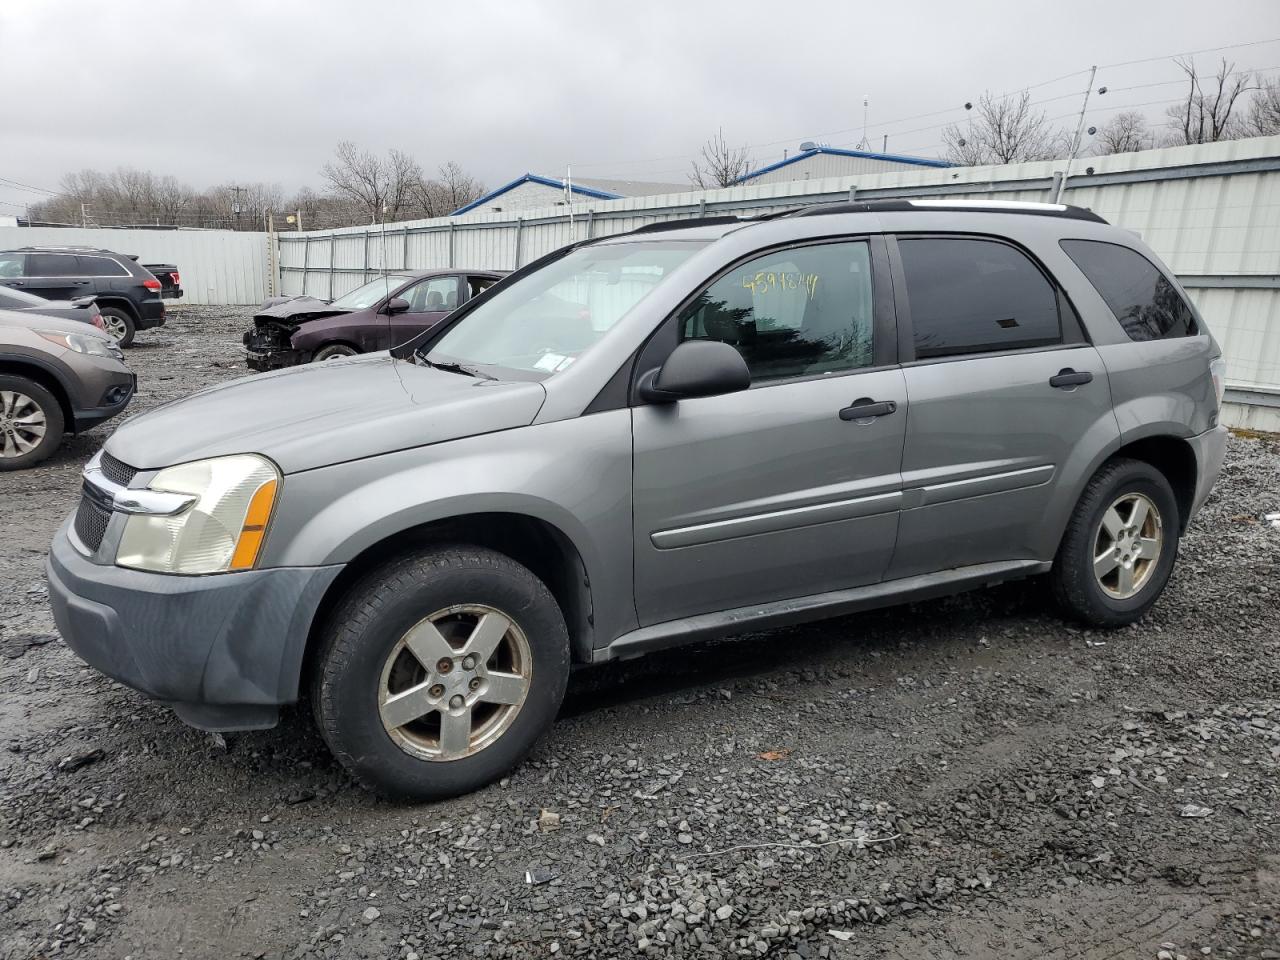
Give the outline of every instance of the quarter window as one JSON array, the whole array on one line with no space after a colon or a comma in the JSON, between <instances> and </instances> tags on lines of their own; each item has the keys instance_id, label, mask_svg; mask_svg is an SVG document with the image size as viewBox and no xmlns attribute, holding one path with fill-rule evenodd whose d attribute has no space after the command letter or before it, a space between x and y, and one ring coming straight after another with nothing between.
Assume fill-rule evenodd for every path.
<instances>
[{"instance_id":1,"label":"quarter window","mask_svg":"<svg viewBox=\"0 0 1280 960\"><path fill-rule=\"evenodd\" d=\"M871 365L873 353L873 304L870 253L866 241L821 244L775 252L740 265L708 287L678 318L679 340L718 340L734 346L746 360L754 381L836 372Z\"/></svg>"},{"instance_id":2,"label":"quarter window","mask_svg":"<svg viewBox=\"0 0 1280 960\"><path fill-rule=\"evenodd\" d=\"M1103 241L1063 240L1059 244L1103 298L1131 340L1144 341L1197 335L1198 330L1193 312L1174 286L1147 258L1131 248Z\"/></svg>"},{"instance_id":3,"label":"quarter window","mask_svg":"<svg viewBox=\"0 0 1280 960\"><path fill-rule=\"evenodd\" d=\"M1057 292L1037 267L1013 246L988 240L961 238L899 238L898 245L903 267L917 359L1037 347L1062 343Z\"/></svg>"},{"instance_id":4,"label":"quarter window","mask_svg":"<svg viewBox=\"0 0 1280 960\"><path fill-rule=\"evenodd\" d=\"M79 274L83 276L129 276L127 269L115 261L107 257L97 256L87 256L81 255L76 258L78 262Z\"/></svg>"}]
</instances>

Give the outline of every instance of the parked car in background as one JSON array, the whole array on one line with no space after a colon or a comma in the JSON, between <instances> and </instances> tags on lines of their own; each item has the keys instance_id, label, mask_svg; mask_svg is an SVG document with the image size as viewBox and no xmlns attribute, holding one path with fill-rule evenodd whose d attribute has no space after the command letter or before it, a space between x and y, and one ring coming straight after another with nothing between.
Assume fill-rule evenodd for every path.
<instances>
[{"instance_id":1,"label":"parked car in background","mask_svg":"<svg viewBox=\"0 0 1280 960\"><path fill-rule=\"evenodd\" d=\"M505 274L498 271L448 269L428 271L399 271L375 278L332 302L309 297L277 298L267 301L255 316L254 327L243 335L249 368L261 371L388 349L430 329L453 310L493 285Z\"/></svg>"},{"instance_id":2,"label":"parked car in background","mask_svg":"<svg viewBox=\"0 0 1280 960\"><path fill-rule=\"evenodd\" d=\"M9 310L21 312L36 313L46 316L86 323L105 333L105 323L95 300L91 295L67 301L48 300L19 289L0 287L0 310Z\"/></svg>"},{"instance_id":3,"label":"parked car in background","mask_svg":"<svg viewBox=\"0 0 1280 960\"><path fill-rule=\"evenodd\" d=\"M323 738L359 781L390 794L427 798L466 792L506 774L555 720L572 663L596 663L725 636L1043 575L1064 614L1100 629L1135 623L1169 583L1181 536L1216 482L1225 450L1222 352L1176 279L1136 235L1067 205L962 200L828 203L758 220L715 218L660 224L568 246L525 267L411 342L384 353L239 380L156 409L121 426L86 468L84 500L55 537L47 566L58 632L92 666L173 706L185 721L210 729L265 727L305 689Z\"/></svg>"},{"instance_id":4,"label":"parked car in background","mask_svg":"<svg viewBox=\"0 0 1280 960\"><path fill-rule=\"evenodd\" d=\"M180 299L183 295L179 270L176 265L168 264L146 264L142 266L161 282L161 295L163 299Z\"/></svg>"},{"instance_id":5,"label":"parked car in background","mask_svg":"<svg viewBox=\"0 0 1280 960\"><path fill-rule=\"evenodd\" d=\"M91 295L96 299L108 333L123 347L131 344L137 331L163 325L165 321L165 306L161 297L162 283L130 257L99 248L80 247L31 246L0 252L0 286L23 290L49 300L69 300Z\"/></svg>"},{"instance_id":6,"label":"parked car in background","mask_svg":"<svg viewBox=\"0 0 1280 960\"><path fill-rule=\"evenodd\" d=\"M57 449L65 433L80 433L124 411L134 393L136 382L113 338L80 322L0 309L0 471L23 469L44 460Z\"/></svg>"}]
</instances>

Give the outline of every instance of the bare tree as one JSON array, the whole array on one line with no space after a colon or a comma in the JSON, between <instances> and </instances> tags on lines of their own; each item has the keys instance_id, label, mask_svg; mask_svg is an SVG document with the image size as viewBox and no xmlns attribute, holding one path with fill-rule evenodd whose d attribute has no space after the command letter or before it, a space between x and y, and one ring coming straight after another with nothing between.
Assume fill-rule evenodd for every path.
<instances>
[{"instance_id":1,"label":"bare tree","mask_svg":"<svg viewBox=\"0 0 1280 960\"><path fill-rule=\"evenodd\" d=\"M475 200L486 192L483 184L467 173L453 160L438 167L438 177L430 179L422 179L415 185L413 193L415 215L428 218L445 216Z\"/></svg>"},{"instance_id":2,"label":"bare tree","mask_svg":"<svg viewBox=\"0 0 1280 960\"><path fill-rule=\"evenodd\" d=\"M1133 152L1150 148L1155 145L1155 137L1144 115L1136 111L1124 111L1116 115L1099 129L1095 137L1094 152L1099 155Z\"/></svg>"},{"instance_id":3,"label":"bare tree","mask_svg":"<svg viewBox=\"0 0 1280 960\"><path fill-rule=\"evenodd\" d=\"M416 161L407 154L395 149L390 150L385 159L344 140L339 142L335 149L335 161L325 164L322 173L335 192L356 202L364 211L370 223L377 223L380 217L395 219L410 200L415 184L422 180L422 172Z\"/></svg>"},{"instance_id":4,"label":"bare tree","mask_svg":"<svg viewBox=\"0 0 1280 960\"><path fill-rule=\"evenodd\" d=\"M701 149L701 162L693 161L693 171L689 178L692 183L704 189L732 186L753 169L754 165L747 147L733 148L728 145L721 128Z\"/></svg>"},{"instance_id":5,"label":"bare tree","mask_svg":"<svg viewBox=\"0 0 1280 960\"><path fill-rule=\"evenodd\" d=\"M975 112L964 126L954 124L943 129L943 137L949 160L968 165L1009 163L1054 158L1065 153L1068 148L1068 139L1064 131L1052 128L1044 112L1032 109L1029 91L997 97L987 91L973 108Z\"/></svg>"},{"instance_id":6,"label":"bare tree","mask_svg":"<svg viewBox=\"0 0 1280 960\"><path fill-rule=\"evenodd\" d=\"M1280 79L1274 78L1260 83L1244 122L1247 136L1263 136L1280 134Z\"/></svg>"},{"instance_id":7,"label":"bare tree","mask_svg":"<svg viewBox=\"0 0 1280 960\"><path fill-rule=\"evenodd\" d=\"M1179 58L1174 61L1186 73L1189 85L1186 99L1181 103L1170 106L1167 111L1168 123L1171 130L1170 142L1175 145L1205 143L1233 139L1242 134L1243 123L1238 114L1233 112L1241 96L1256 86L1250 72L1239 72L1223 58L1216 74L1205 83L1198 73L1194 60L1190 58Z\"/></svg>"}]
</instances>

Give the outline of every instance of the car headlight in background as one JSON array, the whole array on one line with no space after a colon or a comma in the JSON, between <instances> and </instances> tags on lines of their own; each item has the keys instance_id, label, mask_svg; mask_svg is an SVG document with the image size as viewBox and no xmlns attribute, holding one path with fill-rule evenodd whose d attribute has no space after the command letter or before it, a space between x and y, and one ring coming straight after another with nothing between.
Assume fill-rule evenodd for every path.
<instances>
[{"instance_id":1,"label":"car headlight in background","mask_svg":"<svg viewBox=\"0 0 1280 960\"><path fill-rule=\"evenodd\" d=\"M81 335L73 333L69 334L55 331L36 331L41 337L73 351L89 355L110 357L116 359L123 359L123 353L115 343L102 337Z\"/></svg>"},{"instance_id":2,"label":"car headlight in background","mask_svg":"<svg viewBox=\"0 0 1280 960\"><path fill-rule=\"evenodd\" d=\"M257 455L236 455L193 462L160 470L148 485L148 490L189 495L195 500L178 513L170 515L129 513L115 559L118 566L164 573L203 574L252 569L257 561L280 485L280 473L271 462Z\"/></svg>"}]
</instances>

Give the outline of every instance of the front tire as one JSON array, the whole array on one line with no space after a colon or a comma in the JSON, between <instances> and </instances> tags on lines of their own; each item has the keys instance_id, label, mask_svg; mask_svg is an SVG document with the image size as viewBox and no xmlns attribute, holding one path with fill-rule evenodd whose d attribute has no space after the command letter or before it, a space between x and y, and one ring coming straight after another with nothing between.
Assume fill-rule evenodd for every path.
<instances>
[{"instance_id":1,"label":"front tire","mask_svg":"<svg viewBox=\"0 0 1280 960\"><path fill-rule=\"evenodd\" d=\"M428 800L464 794L495 780L515 767L553 722L563 698L569 670L569 640L562 613L546 586L524 566L495 551L471 546L441 546L392 561L359 580L328 621L312 685L312 702L318 728L334 755L361 784L392 797Z\"/></svg>"},{"instance_id":2,"label":"front tire","mask_svg":"<svg viewBox=\"0 0 1280 960\"><path fill-rule=\"evenodd\" d=\"M1175 495L1166 477L1150 463L1121 457L1105 464L1088 484L1072 516L1049 577L1055 599L1065 614L1089 625L1104 628L1122 627L1139 619L1159 598L1171 575L1179 543L1180 516Z\"/></svg>"},{"instance_id":3,"label":"front tire","mask_svg":"<svg viewBox=\"0 0 1280 960\"><path fill-rule=\"evenodd\" d=\"M42 385L20 376L0 375L0 471L18 470L33 466L49 457L58 447L62 439L65 427L62 409L56 398Z\"/></svg>"},{"instance_id":4,"label":"front tire","mask_svg":"<svg viewBox=\"0 0 1280 960\"><path fill-rule=\"evenodd\" d=\"M312 362L321 362L357 355L357 350L349 345L339 343L337 344L331 344L323 347L314 354Z\"/></svg>"}]
</instances>

